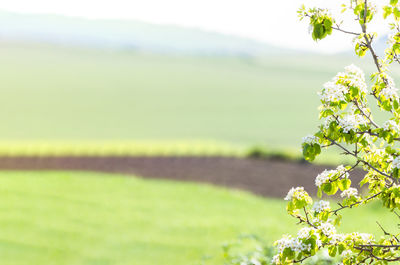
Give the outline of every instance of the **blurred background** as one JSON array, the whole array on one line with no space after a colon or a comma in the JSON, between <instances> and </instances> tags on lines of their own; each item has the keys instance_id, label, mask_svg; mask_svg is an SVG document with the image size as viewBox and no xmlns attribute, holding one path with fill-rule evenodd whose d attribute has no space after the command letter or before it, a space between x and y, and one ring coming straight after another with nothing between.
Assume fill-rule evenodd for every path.
<instances>
[{"instance_id":1,"label":"blurred background","mask_svg":"<svg viewBox=\"0 0 400 265\"><path fill-rule=\"evenodd\" d=\"M223 264L221 245L244 233L258 235L270 243L282 234L295 231L294 222L285 215L284 203L275 198L282 198L290 187L300 185L313 189L313 179L324 167L301 163L300 143L303 136L315 132L318 124L318 92L322 85L349 64L354 63L370 74L374 69L369 58L358 59L352 54L352 37L336 33L321 42L312 41L306 21L299 21L296 12L301 5L331 7L334 13L340 11L337 1L194 0L100 1L89 0L49 1L8 0L0 2L0 169L0 261L6 264ZM337 155L328 152L318 160L318 164L329 164L339 161ZM374 45L380 55L386 42L386 30L376 27L382 37ZM358 211L358 217L373 213L384 215L380 207ZM376 232L375 223L366 221L365 226ZM342 227L348 230L358 224L350 222ZM396 81L400 72L394 68L393 73Z\"/></svg>"}]
</instances>

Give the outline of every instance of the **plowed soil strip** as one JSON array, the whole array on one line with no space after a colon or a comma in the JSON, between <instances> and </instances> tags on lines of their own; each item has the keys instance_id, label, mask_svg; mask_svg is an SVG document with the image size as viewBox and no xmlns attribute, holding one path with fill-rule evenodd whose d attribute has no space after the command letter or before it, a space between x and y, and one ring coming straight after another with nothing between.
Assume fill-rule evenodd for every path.
<instances>
[{"instance_id":1,"label":"plowed soil strip","mask_svg":"<svg viewBox=\"0 0 400 265\"><path fill-rule=\"evenodd\" d=\"M208 183L225 187L240 189L249 191L259 195L271 197L283 197L291 187L303 186L314 195L316 191L314 183L315 177L327 167L307 163L273 160L265 160L223 157L0 157L0 169L5 170L79 170L118 173L140 176L144 178L155 178ZM351 176L353 183L358 183L362 178L363 174L362 170L355 170Z\"/></svg>"}]
</instances>

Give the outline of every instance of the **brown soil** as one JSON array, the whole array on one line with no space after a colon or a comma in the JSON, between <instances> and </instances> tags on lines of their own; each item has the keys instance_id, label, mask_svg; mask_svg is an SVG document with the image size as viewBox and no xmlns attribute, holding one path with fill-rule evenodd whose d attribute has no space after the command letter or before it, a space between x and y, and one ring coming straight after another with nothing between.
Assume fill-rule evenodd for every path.
<instances>
[{"instance_id":1,"label":"brown soil","mask_svg":"<svg viewBox=\"0 0 400 265\"><path fill-rule=\"evenodd\" d=\"M0 169L7 170L79 170L120 173L140 176L146 178L156 178L209 183L221 186L247 190L259 195L271 197L283 197L291 187L303 186L312 194L316 194L316 188L314 184L315 177L327 167L312 165L307 163L273 160L266 160L220 157L0 157ZM352 175L352 183L359 183L364 173L360 170L355 170Z\"/></svg>"}]
</instances>

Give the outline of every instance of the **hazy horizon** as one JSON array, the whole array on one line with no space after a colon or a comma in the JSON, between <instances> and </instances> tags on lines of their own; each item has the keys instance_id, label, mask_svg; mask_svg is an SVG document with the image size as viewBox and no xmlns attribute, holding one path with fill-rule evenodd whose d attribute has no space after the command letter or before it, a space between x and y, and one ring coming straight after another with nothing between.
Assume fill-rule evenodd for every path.
<instances>
[{"instance_id":1,"label":"hazy horizon","mask_svg":"<svg viewBox=\"0 0 400 265\"><path fill-rule=\"evenodd\" d=\"M62 16L87 18L92 20L101 19L133 20L160 25L174 25L179 27L219 33L251 39L278 47L304 51L311 51L323 53L334 53L347 51L351 44L351 37L337 33L325 40L317 43L312 40L308 30L307 23L298 21L296 12L302 3L310 6L319 5L337 7L337 1L309 0L300 1L296 0L291 0L283 2L255 0L245 1L235 1L221 0L217 1L207 0L201 2L193 0L175 0L166 2L158 0L140 1L129 1L121 0L113 1L105 0L101 1L87 0L83 2L78 0L64 1L58 1L40 0L33 2L25 0L14 0L0 3L0 10L19 13L34 14L57 14ZM379 33L383 33L381 29L376 29Z\"/></svg>"}]
</instances>

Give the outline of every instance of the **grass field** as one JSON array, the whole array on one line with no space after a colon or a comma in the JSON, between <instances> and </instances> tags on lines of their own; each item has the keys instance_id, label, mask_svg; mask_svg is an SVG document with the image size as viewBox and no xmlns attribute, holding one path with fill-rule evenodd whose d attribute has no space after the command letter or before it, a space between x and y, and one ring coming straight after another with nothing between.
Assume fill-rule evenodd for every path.
<instances>
[{"instance_id":1,"label":"grass field","mask_svg":"<svg viewBox=\"0 0 400 265\"><path fill-rule=\"evenodd\" d=\"M204 185L140 179L113 175L72 172L0 172L0 257L3 265L73 264L77 265L108 264L136 264L140 265L169 264L180 265L199 264L203 257L210 257L206 264L221 264L221 243L235 239L241 233L256 234L271 241L275 240L283 233L294 232L296 228L294 221L285 214L284 201L260 198L243 192L227 190ZM343 222L343 231L354 229L370 232L380 233L375 223L376 218L390 230L396 226L394 216L386 211L378 204L371 207L349 211Z\"/></svg>"},{"instance_id":2,"label":"grass field","mask_svg":"<svg viewBox=\"0 0 400 265\"><path fill-rule=\"evenodd\" d=\"M0 85L2 90L0 118L0 140L55 141L82 141L89 140L126 141L130 140L193 141L219 141L245 146L263 144L272 147L298 147L302 136L313 132L317 122L318 91L323 83L354 60L348 56L322 56L302 54L295 56L271 56L267 58L155 55L129 51L114 51L29 44L0 43L1 71Z\"/></svg>"}]
</instances>

